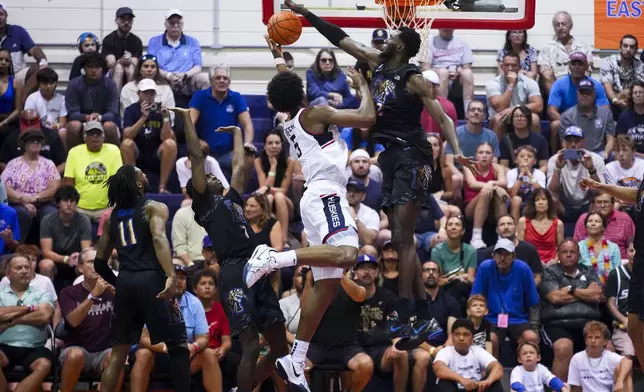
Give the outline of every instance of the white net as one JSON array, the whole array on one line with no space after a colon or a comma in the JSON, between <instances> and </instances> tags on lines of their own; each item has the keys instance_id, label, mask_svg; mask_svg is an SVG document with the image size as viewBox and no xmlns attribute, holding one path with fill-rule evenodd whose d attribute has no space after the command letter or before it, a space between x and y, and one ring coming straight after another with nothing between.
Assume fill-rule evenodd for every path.
<instances>
[{"instance_id":1,"label":"white net","mask_svg":"<svg viewBox=\"0 0 644 392\"><path fill-rule=\"evenodd\" d=\"M420 50L416 57L411 60L415 62L427 62L429 51L428 40L431 27L437 15L437 11L443 7L444 0L376 0L382 6L383 18L389 31L391 32L401 27L407 27L415 29L420 35L422 40Z\"/></svg>"}]
</instances>

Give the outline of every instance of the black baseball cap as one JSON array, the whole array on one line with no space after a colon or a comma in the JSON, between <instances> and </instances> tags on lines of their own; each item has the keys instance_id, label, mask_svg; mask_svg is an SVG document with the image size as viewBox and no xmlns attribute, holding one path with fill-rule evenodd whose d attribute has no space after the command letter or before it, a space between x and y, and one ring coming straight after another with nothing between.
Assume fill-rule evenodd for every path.
<instances>
[{"instance_id":1,"label":"black baseball cap","mask_svg":"<svg viewBox=\"0 0 644 392\"><path fill-rule=\"evenodd\" d=\"M135 16L132 9L129 7L121 7L116 10L116 16L117 18L125 15L131 15L132 17L136 17Z\"/></svg>"}]
</instances>

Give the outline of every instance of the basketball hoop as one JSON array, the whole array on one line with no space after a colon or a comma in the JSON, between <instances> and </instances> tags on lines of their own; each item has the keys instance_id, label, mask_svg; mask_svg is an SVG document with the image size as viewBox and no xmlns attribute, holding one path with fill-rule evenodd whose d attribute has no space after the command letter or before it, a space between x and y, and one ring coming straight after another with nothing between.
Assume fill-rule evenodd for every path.
<instances>
[{"instance_id":1,"label":"basketball hoop","mask_svg":"<svg viewBox=\"0 0 644 392\"><path fill-rule=\"evenodd\" d=\"M398 29L401 27L408 27L417 31L421 37L421 46L419 52L415 58L416 62L428 62L428 42L429 32L436 16L436 12L443 6L445 0L376 0L376 4L382 5L383 18L390 32Z\"/></svg>"}]
</instances>

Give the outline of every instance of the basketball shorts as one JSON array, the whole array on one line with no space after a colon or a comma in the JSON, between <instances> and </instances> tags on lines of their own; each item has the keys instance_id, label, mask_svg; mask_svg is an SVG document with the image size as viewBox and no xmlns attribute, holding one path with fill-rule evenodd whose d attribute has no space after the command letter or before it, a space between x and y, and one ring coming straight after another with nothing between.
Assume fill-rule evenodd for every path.
<instances>
[{"instance_id":1,"label":"basketball shorts","mask_svg":"<svg viewBox=\"0 0 644 392\"><path fill-rule=\"evenodd\" d=\"M410 200L414 200L423 205L429 197L432 179L432 166L433 160L431 146L425 139L410 146L391 144L378 156L378 162L383 174L382 191L383 199L382 206L386 208L395 205L401 205L406 203Z\"/></svg>"},{"instance_id":2,"label":"basketball shorts","mask_svg":"<svg viewBox=\"0 0 644 392\"><path fill-rule=\"evenodd\" d=\"M277 296L273 290L268 277L264 277L249 289L244 282L243 272L246 261L240 259L233 262L227 261L223 262L220 270L218 287L222 306L227 316L232 338L238 335L249 326L255 328L261 332L264 328L279 323L283 325L286 321L281 310Z\"/></svg>"},{"instance_id":3,"label":"basketball shorts","mask_svg":"<svg viewBox=\"0 0 644 392\"><path fill-rule=\"evenodd\" d=\"M157 298L158 294L165 289L166 276L163 271L155 270L145 271L121 271L117 280L113 314L111 322L112 345L124 344L133 345L139 342L143 326L147 326L153 344L165 342L169 348L186 343L187 337L185 323L177 299L166 300Z\"/></svg>"},{"instance_id":4,"label":"basketball shorts","mask_svg":"<svg viewBox=\"0 0 644 392\"><path fill-rule=\"evenodd\" d=\"M643 302L644 298L644 255L640 252L636 252L629 287L628 303L629 313L638 314L640 319L644 321Z\"/></svg>"},{"instance_id":5,"label":"basketball shorts","mask_svg":"<svg viewBox=\"0 0 644 392\"><path fill-rule=\"evenodd\" d=\"M333 182L315 182L308 186L301 200L300 205L301 215L305 233L309 242L312 246L326 244L334 246L351 246L359 249L359 240L356 225L349 210L349 205L346 198L346 187ZM340 279L345 271L341 268L321 267L312 267L311 269L315 280L334 279Z\"/></svg>"}]
</instances>

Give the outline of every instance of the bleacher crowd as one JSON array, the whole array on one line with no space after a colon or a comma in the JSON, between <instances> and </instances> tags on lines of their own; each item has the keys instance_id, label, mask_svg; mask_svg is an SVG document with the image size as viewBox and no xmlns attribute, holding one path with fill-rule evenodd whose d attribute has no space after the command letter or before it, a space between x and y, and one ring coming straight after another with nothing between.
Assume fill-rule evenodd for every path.
<instances>
[{"instance_id":1,"label":"bleacher crowd","mask_svg":"<svg viewBox=\"0 0 644 392\"><path fill-rule=\"evenodd\" d=\"M573 17L567 12L557 12L551 20L555 38L542 49L529 46L527 31L508 31L498 53L498 75L487 83L485 97L475 97L472 51L454 30L443 29L429 40L429 61L419 64L447 114L454 122L463 154L475 158L478 173L458 165L437 124L424 112L421 123L433 148L432 198L417 217L416 243L432 314L444 331L411 352L398 351L391 341L379 341L371 335L393 309L398 291L398 254L392 244L387 215L380 209L382 176L377 157L384 148L370 139L368 129L342 129L341 136L349 148L347 196L360 238L360 256L348 276L367 290L362 302L340 290L323 318L311 345L336 355L309 357L312 390L319 391L344 372L343 391L393 391L455 390L520 390L515 383L530 379L560 391L637 391L638 369L633 343L627 333L628 291L635 250L634 206L578 186L583 176L605 183L638 188L644 176L644 69L634 35L615 43L618 53L603 59L599 74L593 70L591 46L572 37ZM203 228L197 225L185 187L191 175L182 121L166 108L177 106L188 107L201 142L207 170L229 187L233 138L217 128L237 125L243 132L250 180L246 183L244 212L258 242L279 250L308 246L299 217L299 201L305 189L300 165L288 155L288 144L280 131L288 115L274 112L264 97L245 96L230 89L230 69L225 65L204 66L199 41L185 33L182 12L174 8L166 13L165 30L144 45L133 31L135 11L123 6L115 14L116 29L100 42L96 34L86 31L78 37L78 51L65 92L57 88L59 75L48 64L46 56L23 27L8 23L8 10L0 6L0 275L0 392L11 386L23 392L53 387L72 392L79 381L96 382L110 355L109 334L113 295L94 270L94 247L110 209L104 182L124 164L140 166L150 181L149 197L168 204L172 218L168 225L180 287L177 295L188 334L195 388L211 392L234 389L240 344L231 334L217 291L217 257ZM308 103L354 109L363 97L356 96L331 49L321 49L306 75ZM146 330L132 350L122 387L137 392L164 385L169 363L165 343L152 344ZM311 284L310 268L298 266L270 276L285 317L288 342L293 343L300 316L300 303ZM258 389L286 391L286 384L274 376ZM371 46L380 48L389 36L387 30L374 30ZM509 382L503 380L503 368L514 368ZM284 52L290 70L298 59ZM119 270L117 253L110 258L110 267ZM365 64L355 64L369 78Z\"/></svg>"}]
</instances>

